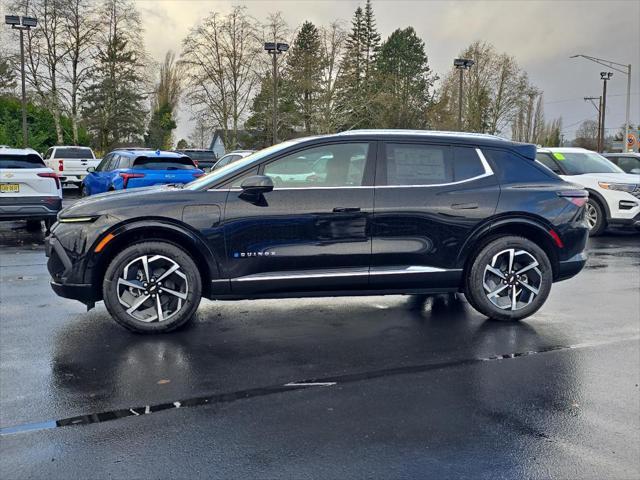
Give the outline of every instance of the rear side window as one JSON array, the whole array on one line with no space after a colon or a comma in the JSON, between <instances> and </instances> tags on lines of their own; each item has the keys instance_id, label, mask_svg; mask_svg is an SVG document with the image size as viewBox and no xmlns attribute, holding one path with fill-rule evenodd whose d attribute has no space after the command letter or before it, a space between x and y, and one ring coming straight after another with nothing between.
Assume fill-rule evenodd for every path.
<instances>
[{"instance_id":1,"label":"rear side window","mask_svg":"<svg viewBox=\"0 0 640 480\"><path fill-rule=\"evenodd\" d=\"M67 147L63 148L56 148L55 153L55 158L70 159L93 159L94 157L92 150L88 148L78 147Z\"/></svg>"},{"instance_id":2,"label":"rear side window","mask_svg":"<svg viewBox=\"0 0 640 480\"><path fill-rule=\"evenodd\" d=\"M462 181L477 177L486 173L483 165L475 149L470 147L453 147L454 161L454 166L453 170L454 174L454 181Z\"/></svg>"},{"instance_id":3,"label":"rear side window","mask_svg":"<svg viewBox=\"0 0 640 480\"><path fill-rule=\"evenodd\" d=\"M32 154L24 155L20 155L0 154L0 168L13 169L23 169L44 168L45 164L39 155Z\"/></svg>"},{"instance_id":4,"label":"rear side window","mask_svg":"<svg viewBox=\"0 0 640 480\"><path fill-rule=\"evenodd\" d=\"M142 156L136 158L133 163L132 169L161 170L183 170L194 169L196 168L194 162L189 157L173 158L152 157Z\"/></svg>"},{"instance_id":5,"label":"rear side window","mask_svg":"<svg viewBox=\"0 0 640 480\"><path fill-rule=\"evenodd\" d=\"M505 150L496 150L483 148L482 151L485 157L496 166L498 173L501 182L505 183L532 182L538 181L543 182L559 178L554 173L533 161L520 156L518 154Z\"/></svg>"},{"instance_id":6,"label":"rear side window","mask_svg":"<svg viewBox=\"0 0 640 480\"><path fill-rule=\"evenodd\" d=\"M453 180L453 175L450 158L451 152L450 147L437 145L403 144L386 143L385 148L386 171L387 177L387 185L393 186L412 185L429 185L449 183Z\"/></svg>"}]
</instances>

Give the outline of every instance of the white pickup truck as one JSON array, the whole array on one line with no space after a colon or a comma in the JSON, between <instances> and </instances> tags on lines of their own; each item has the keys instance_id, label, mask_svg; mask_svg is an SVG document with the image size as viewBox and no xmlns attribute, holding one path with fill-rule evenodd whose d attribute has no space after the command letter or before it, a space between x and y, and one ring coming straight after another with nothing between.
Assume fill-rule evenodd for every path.
<instances>
[{"instance_id":1,"label":"white pickup truck","mask_svg":"<svg viewBox=\"0 0 640 480\"><path fill-rule=\"evenodd\" d=\"M100 159L96 159L92 149L88 147L72 146L57 146L49 148L44 157L44 161L47 166L55 171L58 175L62 184L73 184L80 187L89 167L96 167L100 163Z\"/></svg>"}]
</instances>

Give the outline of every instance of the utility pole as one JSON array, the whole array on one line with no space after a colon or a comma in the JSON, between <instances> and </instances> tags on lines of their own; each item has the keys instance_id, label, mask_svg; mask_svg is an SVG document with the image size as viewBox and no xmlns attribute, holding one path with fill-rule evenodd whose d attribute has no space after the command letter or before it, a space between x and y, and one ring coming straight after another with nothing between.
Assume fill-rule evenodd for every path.
<instances>
[{"instance_id":1,"label":"utility pole","mask_svg":"<svg viewBox=\"0 0 640 480\"><path fill-rule=\"evenodd\" d=\"M466 59L454 59L454 67L459 70L459 87L458 110L458 131L462 131L462 114L463 92L463 71L468 69L476 63L472 60Z\"/></svg>"},{"instance_id":2,"label":"utility pole","mask_svg":"<svg viewBox=\"0 0 640 480\"><path fill-rule=\"evenodd\" d=\"M23 147L28 147L28 134L26 109L27 105L26 100L25 60L24 53L24 31L33 28L37 26L37 19L33 17L20 16L14 15L5 15L5 23L11 26L11 28L19 30L20 34L21 75L22 116Z\"/></svg>"},{"instance_id":3,"label":"utility pole","mask_svg":"<svg viewBox=\"0 0 640 480\"><path fill-rule=\"evenodd\" d=\"M600 115L601 119L601 126L600 131L601 135L600 148L600 153L604 152L605 125L606 99L607 83L614 74L611 72L601 72L601 78L603 81L603 91L601 109ZM623 141L624 149L626 149L626 137Z\"/></svg>"},{"instance_id":4,"label":"utility pole","mask_svg":"<svg viewBox=\"0 0 640 480\"><path fill-rule=\"evenodd\" d=\"M289 45L284 43L270 42L264 42L264 49L268 54L272 55L273 79L273 97L272 126L273 132L272 141L274 145L278 142L277 137L277 120L278 98L277 90L278 86L277 71L277 55L285 52L289 49Z\"/></svg>"},{"instance_id":5,"label":"utility pole","mask_svg":"<svg viewBox=\"0 0 640 480\"><path fill-rule=\"evenodd\" d=\"M598 152L601 152L601 130L602 126L601 122L602 118L601 119L602 103L602 96L597 97L584 97L584 100L589 102L593 105L597 112L598 116L597 139L597 146L596 148ZM594 104L594 100L598 100L598 105Z\"/></svg>"},{"instance_id":6,"label":"utility pole","mask_svg":"<svg viewBox=\"0 0 640 480\"><path fill-rule=\"evenodd\" d=\"M631 64L623 64L604 59L581 54L570 56L570 58L574 58L581 57L604 66L621 73L627 75L627 90L626 109L625 134L622 143L622 152L626 152L628 150L627 141L629 135L630 123L630 107L631 85Z\"/></svg>"}]
</instances>

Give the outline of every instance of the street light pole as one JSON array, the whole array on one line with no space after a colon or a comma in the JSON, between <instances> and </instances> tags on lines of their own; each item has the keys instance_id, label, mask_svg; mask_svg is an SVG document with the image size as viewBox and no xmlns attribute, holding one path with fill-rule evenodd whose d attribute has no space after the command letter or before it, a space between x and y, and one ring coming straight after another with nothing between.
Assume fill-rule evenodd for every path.
<instances>
[{"instance_id":1,"label":"street light pole","mask_svg":"<svg viewBox=\"0 0 640 480\"><path fill-rule=\"evenodd\" d=\"M285 52L289 49L289 44L274 42L265 42L264 49L268 54L272 55L273 79L273 101L272 122L273 132L272 139L274 146L277 142L277 112L278 104L277 89L278 85L277 74L277 55Z\"/></svg>"},{"instance_id":2,"label":"street light pole","mask_svg":"<svg viewBox=\"0 0 640 480\"><path fill-rule=\"evenodd\" d=\"M458 130L462 132L462 112L463 90L463 71L469 69L475 63L473 60L465 59L454 59L454 67L459 70L459 87L458 110Z\"/></svg>"},{"instance_id":3,"label":"street light pole","mask_svg":"<svg viewBox=\"0 0 640 480\"><path fill-rule=\"evenodd\" d=\"M16 15L5 15L5 24L12 26L10 28L19 30L20 34L21 75L22 117L23 142L23 146L28 148L28 134L26 108L26 91L24 45L24 31L36 27L37 23L37 19L33 17L29 17L25 16L21 17Z\"/></svg>"},{"instance_id":4,"label":"street light pole","mask_svg":"<svg viewBox=\"0 0 640 480\"><path fill-rule=\"evenodd\" d=\"M609 81L613 74L612 72L601 72L601 78L603 81L603 90L601 112L600 114L601 118L601 128L600 130L601 134L600 149L600 153L604 152L605 124L606 100L607 82ZM626 150L626 137L623 141L623 151Z\"/></svg>"},{"instance_id":5,"label":"street light pole","mask_svg":"<svg viewBox=\"0 0 640 480\"><path fill-rule=\"evenodd\" d=\"M627 75L627 94L626 109L625 134L622 143L622 152L626 152L628 150L627 141L629 135L630 123L630 107L631 85L631 64L623 64L604 59L581 54L577 54L568 58L576 58L581 57L604 66L621 73Z\"/></svg>"}]
</instances>

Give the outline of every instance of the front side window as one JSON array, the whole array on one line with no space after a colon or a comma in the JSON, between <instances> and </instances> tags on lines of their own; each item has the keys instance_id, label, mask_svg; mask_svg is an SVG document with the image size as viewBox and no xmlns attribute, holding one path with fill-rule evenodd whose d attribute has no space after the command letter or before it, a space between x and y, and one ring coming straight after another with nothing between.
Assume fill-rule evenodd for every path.
<instances>
[{"instance_id":1,"label":"front side window","mask_svg":"<svg viewBox=\"0 0 640 480\"><path fill-rule=\"evenodd\" d=\"M308 149L286 156L268 164L264 168L264 175L271 177L276 187L296 188L315 187L339 187L362 186L369 147L369 143L343 143L320 146Z\"/></svg>"},{"instance_id":2,"label":"front side window","mask_svg":"<svg viewBox=\"0 0 640 480\"><path fill-rule=\"evenodd\" d=\"M109 154L104 157L96 168L95 170L98 172L107 171L108 165L110 161L113 157L113 155Z\"/></svg>"},{"instance_id":3,"label":"front side window","mask_svg":"<svg viewBox=\"0 0 640 480\"><path fill-rule=\"evenodd\" d=\"M617 161L618 166L628 173L639 173L640 167L640 157L625 156L623 157L618 157L618 163Z\"/></svg>"},{"instance_id":4,"label":"front side window","mask_svg":"<svg viewBox=\"0 0 640 480\"><path fill-rule=\"evenodd\" d=\"M453 173L450 148L446 146L436 145L404 144L387 143L385 147L385 157L386 163L387 185L393 186L412 185L433 185L449 183L453 181Z\"/></svg>"}]
</instances>

